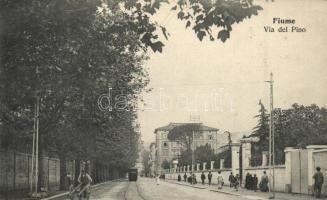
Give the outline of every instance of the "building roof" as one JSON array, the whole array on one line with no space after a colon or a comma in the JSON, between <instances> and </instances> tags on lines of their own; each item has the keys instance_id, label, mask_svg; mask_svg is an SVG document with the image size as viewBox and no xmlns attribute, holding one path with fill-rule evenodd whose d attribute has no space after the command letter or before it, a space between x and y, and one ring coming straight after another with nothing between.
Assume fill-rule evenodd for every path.
<instances>
[{"instance_id":1,"label":"building roof","mask_svg":"<svg viewBox=\"0 0 327 200\"><path fill-rule=\"evenodd\" d=\"M188 124L193 124L191 123L171 123L173 122L169 123L168 125L155 129L155 134L158 131L169 131L176 127L176 126ZM219 131L219 129L211 127L204 125L201 123L200 124L200 131Z\"/></svg>"}]
</instances>

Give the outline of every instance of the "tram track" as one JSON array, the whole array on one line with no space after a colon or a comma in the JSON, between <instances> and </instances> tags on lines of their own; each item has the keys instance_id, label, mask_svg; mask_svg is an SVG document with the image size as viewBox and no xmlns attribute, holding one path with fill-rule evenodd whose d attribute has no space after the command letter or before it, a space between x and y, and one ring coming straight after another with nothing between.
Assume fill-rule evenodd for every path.
<instances>
[{"instance_id":1,"label":"tram track","mask_svg":"<svg viewBox=\"0 0 327 200\"><path fill-rule=\"evenodd\" d=\"M140 187L137 181L133 182L128 182L128 186L127 186L123 196L124 198L124 200L147 200L144 196L140 190Z\"/></svg>"}]
</instances>

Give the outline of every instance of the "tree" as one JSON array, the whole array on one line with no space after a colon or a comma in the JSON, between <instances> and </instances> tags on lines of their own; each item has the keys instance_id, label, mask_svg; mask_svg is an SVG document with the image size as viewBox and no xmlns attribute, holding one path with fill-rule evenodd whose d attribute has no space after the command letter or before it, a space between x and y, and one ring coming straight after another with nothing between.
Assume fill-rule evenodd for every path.
<instances>
[{"instance_id":1,"label":"tree","mask_svg":"<svg viewBox=\"0 0 327 200\"><path fill-rule=\"evenodd\" d=\"M164 169L170 169L171 165L171 163L169 161L165 160L161 163L161 167Z\"/></svg>"},{"instance_id":2,"label":"tree","mask_svg":"<svg viewBox=\"0 0 327 200\"><path fill-rule=\"evenodd\" d=\"M148 150L144 150L142 153L142 163L144 168L144 172L146 177L150 175L151 172L151 168L152 164L150 158L150 152Z\"/></svg>"},{"instance_id":3,"label":"tree","mask_svg":"<svg viewBox=\"0 0 327 200\"><path fill-rule=\"evenodd\" d=\"M62 160L69 159L93 160L100 166L107 166L124 169L134 165L137 155L137 146L138 136L133 125L137 115L132 108L137 99L139 94L148 82L146 72L142 67L142 62L146 59L138 33L128 29L131 19L118 10L110 14L96 14L96 6L94 2L62 1L53 3L33 1L2 1L1 13L5 13L4 18L6 22L6 32L3 37L5 41L2 53L0 77L1 105L5 108L1 110L1 129L5 131L1 137L7 139L2 143L10 148L23 147L25 140L28 145L24 151L31 149L31 141L33 122L33 113L36 96L41 100L40 111L40 156L47 152L57 154ZM110 85L114 88L112 92L115 97L122 93L129 99L122 109L117 108L110 112L104 112L99 109L96 104L99 95L107 92ZM65 179L65 166L61 166L61 180ZM42 169L39 176L42 177Z\"/></svg>"},{"instance_id":4,"label":"tree","mask_svg":"<svg viewBox=\"0 0 327 200\"><path fill-rule=\"evenodd\" d=\"M267 111L261 101L260 99L259 102L260 109L259 110L259 114L254 117L258 118L258 122L257 126L253 128L253 130L252 134L247 137L253 137L258 138L258 142L252 142L251 149L251 165L261 165L262 160L262 156L261 155L262 151L268 151L269 149L269 116L267 113Z\"/></svg>"},{"instance_id":5,"label":"tree","mask_svg":"<svg viewBox=\"0 0 327 200\"><path fill-rule=\"evenodd\" d=\"M194 157L196 162L201 164L202 166L203 162L206 162L207 164L207 170L210 166L210 162L213 160L214 160L215 155L214 150L209 144L205 144L207 145L202 145L196 148L194 152Z\"/></svg>"},{"instance_id":6,"label":"tree","mask_svg":"<svg viewBox=\"0 0 327 200\"><path fill-rule=\"evenodd\" d=\"M199 133L201 125L200 123L187 123L189 124L185 124L179 125L175 127L171 130L169 131L168 136L167 136L169 140L174 141L178 141L183 146L187 148L185 149L191 149L191 145L193 141L193 132L195 138L197 134L201 134Z\"/></svg>"},{"instance_id":7,"label":"tree","mask_svg":"<svg viewBox=\"0 0 327 200\"><path fill-rule=\"evenodd\" d=\"M282 109L278 108L274 109L273 115L274 119L275 145L276 163L283 163L285 160L284 152L283 151L285 147L291 147L304 148L308 145L321 144L327 144L327 114L325 108L320 108L315 104L308 106L293 104L291 108L287 109Z\"/></svg>"},{"instance_id":8,"label":"tree","mask_svg":"<svg viewBox=\"0 0 327 200\"><path fill-rule=\"evenodd\" d=\"M167 29L149 18L155 14L165 0L145 1L132 0L114 1L87 0L37 1L4 0L0 2L1 24L5 29L1 29L0 82L0 122L2 146L20 151L27 151L32 148L31 144L34 110L36 99L40 99L40 157L44 154L56 154L62 159L93 160L100 168L115 167L121 169L134 165L137 155L137 143L139 136L133 125L137 117L134 107L141 92L148 83L147 73L142 67L148 48L161 52L164 45L159 39L158 30L168 39ZM173 5L172 9L177 11L177 18L186 21L186 28L192 25L195 33L200 40L207 36L214 40L213 27L218 27L217 39L223 41L229 38L232 25L256 14L261 8L252 4L252 0L234 1L217 1L213 4L209 4L205 1L186 1L182 0ZM109 113L99 110L95 103L99 95L107 91L110 85L113 89L112 94L116 97L123 94L127 102L115 104L116 109ZM65 178L65 166L61 166L61 180ZM43 167L40 161L40 177L42 177Z\"/></svg>"}]
</instances>

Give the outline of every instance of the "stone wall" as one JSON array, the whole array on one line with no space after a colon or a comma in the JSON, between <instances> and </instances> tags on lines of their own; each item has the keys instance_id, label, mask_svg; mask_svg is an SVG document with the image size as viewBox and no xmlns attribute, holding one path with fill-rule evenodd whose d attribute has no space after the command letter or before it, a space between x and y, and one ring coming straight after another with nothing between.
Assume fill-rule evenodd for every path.
<instances>
[{"instance_id":1,"label":"stone wall","mask_svg":"<svg viewBox=\"0 0 327 200\"><path fill-rule=\"evenodd\" d=\"M0 192L4 191L21 190L28 190L30 187L31 173L30 175L31 169L32 157L28 154L13 152L8 152L0 151ZM49 188L49 190L53 190L59 188L60 174L60 163L59 159L46 157L43 157L43 162L44 186ZM70 168L66 172L71 173Z\"/></svg>"},{"instance_id":2,"label":"stone wall","mask_svg":"<svg viewBox=\"0 0 327 200\"><path fill-rule=\"evenodd\" d=\"M282 166L275 166L275 191L281 192L285 192L285 187L287 183L286 179L285 178L285 167L284 165ZM256 174L258 178L258 186L259 188L259 184L264 171L266 171L266 172L268 176L271 180L271 184L273 184L272 174L270 177L270 172L268 167L251 167L244 169L243 179L242 184L243 187L245 183L245 178L247 173L249 173L253 175ZM273 173L271 169L271 174Z\"/></svg>"}]
</instances>

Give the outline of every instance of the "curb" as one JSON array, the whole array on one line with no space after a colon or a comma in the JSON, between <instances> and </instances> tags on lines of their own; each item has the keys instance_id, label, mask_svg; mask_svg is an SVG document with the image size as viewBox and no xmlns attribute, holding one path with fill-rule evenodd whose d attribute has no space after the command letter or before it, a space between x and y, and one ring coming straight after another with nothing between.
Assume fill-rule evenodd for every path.
<instances>
[{"instance_id":1,"label":"curb","mask_svg":"<svg viewBox=\"0 0 327 200\"><path fill-rule=\"evenodd\" d=\"M69 192L65 192L60 194L59 194L45 198L40 199L42 200L51 200L62 197L69 195ZM91 186L91 188L93 188L106 184L111 182L115 182L123 179L116 179L114 180L104 182L94 185Z\"/></svg>"},{"instance_id":2,"label":"curb","mask_svg":"<svg viewBox=\"0 0 327 200\"><path fill-rule=\"evenodd\" d=\"M210 189L209 191L220 193L231 195L236 196L242 196L239 194L234 193L223 191Z\"/></svg>"},{"instance_id":3,"label":"curb","mask_svg":"<svg viewBox=\"0 0 327 200\"><path fill-rule=\"evenodd\" d=\"M179 185L191 187L199 189L207 189L204 187L202 187L191 185L179 183L166 181L168 183L176 184Z\"/></svg>"}]
</instances>

